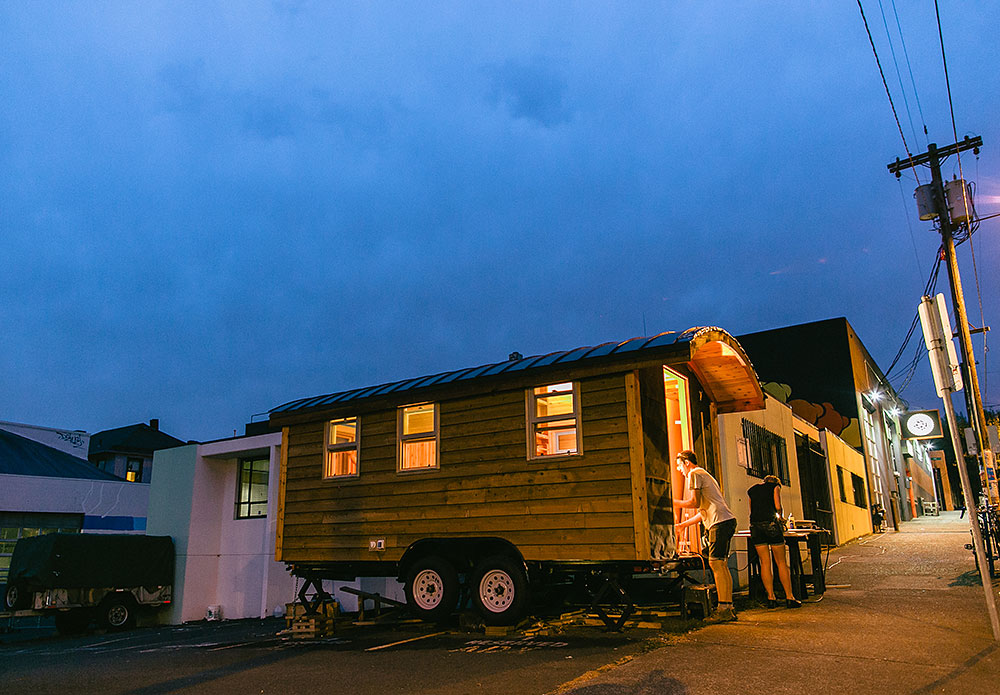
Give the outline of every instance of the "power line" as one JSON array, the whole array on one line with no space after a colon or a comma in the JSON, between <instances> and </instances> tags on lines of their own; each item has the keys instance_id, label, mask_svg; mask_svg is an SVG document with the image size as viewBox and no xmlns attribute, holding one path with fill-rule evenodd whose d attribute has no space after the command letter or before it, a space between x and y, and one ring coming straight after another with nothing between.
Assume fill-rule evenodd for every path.
<instances>
[{"instance_id":1,"label":"power line","mask_svg":"<svg viewBox=\"0 0 1000 695\"><path fill-rule=\"evenodd\" d=\"M917 312L914 317L910 327L889 367L884 373L887 379L896 366L907 347L912 337L919 322L919 315ZM937 258L927 282L925 285L923 295L928 296L933 292L936 286L942 259L939 251Z\"/></svg>"},{"instance_id":2,"label":"power line","mask_svg":"<svg viewBox=\"0 0 1000 695\"><path fill-rule=\"evenodd\" d=\"M894 67L897 75L897 79L911 131L916 142L917 137L913 122L912 115L903 85L902 78L891 34L886 17L882 0L878 0L881 15ZM897 17L897 27L898 25L898 15Z\"/></svg>"},{"instance_id":3,"label":"power line","mask_svg":"<svg viewBox=\"0 0 1000 695\"><path fill-rule=\"evenodd\" d=\"M935 0L935 7L942 61L946 85L953 134L955 142L958 142L957 131L952 95L942 28L938 0ZM963 199L968 237L971 237L974 230L969 208L969 197L963 188ZM959 176L965 186L965 181L960 148L956 152L959 169ZM965 239L955 240L959 243Z\"/></svg>"},{"instance_id":4,"label":"power line","mask_svg":"<svg viewBox=\"0 0 1000 695\"><path fill-rule=\"evenodd\" d=\"M910 363L908 363L907 370L903 382L897 391L896 390L897 395L902 394L911 382L923 357L925 352L922 345L918 344L913 357Z\"/></svg>"},{"instance_id":5,"label":"power line","mask_svg":"<svg viewBox=\"0 0 1000 695\"><path fill-rule=\"evenodd\" d=\"M867 19L865 15L861 0L857 0L857 2L870 44L875 58L885 91L887 95L894 118L908 158L912 158L895 106L878 55ZM919 176L914 168L914 174L919 185Z\"/></svg>"},{"instance_id":6,"label":"power line","mask_svg":"<svg viewBox=\"0 0 1000 695\"><path fill-rule=\"evenodd\" d=\"M899 186L900 193L903 204L904 213L914 252L918 275L922 275L922 269L919 254L916 243L914 231L910 217L909 206L909 202L906 198L901 179L897 179Z\"/></svg>"},{"instance_id":7,"label":"power line","mask_svg":"<svg viewBox=\"0 0 1000 695\"><path fill-rule=\"evenodd\" d=\"M915 99L920 117L925 138L925 145L929 143L926 121L923 114L918 92L916 86L911 64L906 47L896 6L895 0L892 0L893 10L899 35L905 58Z\"/></svg>"},{"instance_id":8,"label":"power line","mask_svg":"<svg viewBox=\"0 0 1000 695\"><path fill-rule=\"evenodd\" d=\"M975 259L974 242L970 241L970 250L972 255L973 269L980 312L981 318L981 327L985 329L985 319L981 292L977 268ZM988 365L988 356L989 352L988 343L988 331L983 330L983 354L984 384L983 389L985 393L989 393L988 388L988 380L989 376ZM978 168L979 162L979 158L977 155L976 162L976 170L977 181L979 178L979 172Z\"/></svg>"},{"instance_id":9,"label":"power line","mask_svg":"<svg viewBox=\"0 0 1000 695\"><path fill-rule=\"evenodd\" d=\"M935 0L935 7L940 46L946 84L948 100L949 104L954 138L956 142L958 141L956 123L954 113L953 103L946 57L938 0ZM961 168L961 157L958 153L958 161Z\"/></svg>"},{"instance_id":10,"label":"power line","mask_svg":"<svg viewBox=\"0 0 1000 695\"><path fill-rule=\"evenodd\" d=\"M938 29L942 61L945 78L954 140L958 141L956 123L945 48L938 0L935 0L935 10ZM974 224L969 208L969 197L965 189L966 184L964 174L961 155L961 149L956 154L959 167L959 175L963 188L963 198L967 232L966 239L971 239L979 224ZM970 243L969 247L972 257L974 277L981 318L981 327L986 328L977 268L975 259L974 244ZM987 343L987 332L983 329L984 364L988 350Z\"/></svg>"}]
</instances>

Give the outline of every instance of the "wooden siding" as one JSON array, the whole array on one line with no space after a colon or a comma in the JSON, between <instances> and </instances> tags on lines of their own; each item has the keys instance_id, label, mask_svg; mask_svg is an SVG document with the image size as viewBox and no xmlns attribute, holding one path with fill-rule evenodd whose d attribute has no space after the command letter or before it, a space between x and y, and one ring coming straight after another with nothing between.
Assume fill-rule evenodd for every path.
<instances>
[{"instance_id":1,"label":"wooden siding","mask_svg":"<svg viewBox=\"0 0 1000 695\"><path fill-rule=\"evenodd\" d=\"M396 408L357 413L360 418L359 476L352 478L322 480L325 420L290 425L286 438L283 513L279 520L280 559L287 562L398 560L408 545L424 537L500 536L517 546L527 560L569 561L632 560L637 559L634 494L636 472L631 467L624 373L581 379L582 456L527 460L524 388L440 401L440 469L397 472ZM369 541L385 540L385 551L371 552Z\"/></svg>"},{"instance_id":2,"label":"wooden siding","mask_svg":"<svg viewBox=\"0 0 1000 695\"><path fill-rule=\"evenodd\" d=\"M634 520L634 543L637 557L646 558L650 553L650 540L648 530L648 501L646 491L646 443L643 431L639 385L637 374L633 372L626 375L625 380L627 414L629 433L630 457L631 491Z\"/></svg>"}]
</instances>

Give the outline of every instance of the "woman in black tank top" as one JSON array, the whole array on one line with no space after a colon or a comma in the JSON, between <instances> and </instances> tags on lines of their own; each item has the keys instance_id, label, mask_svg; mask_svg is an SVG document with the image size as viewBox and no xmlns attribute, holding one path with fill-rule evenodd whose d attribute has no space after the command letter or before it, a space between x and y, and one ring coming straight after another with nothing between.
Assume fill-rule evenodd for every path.
<instances>
[{"instance_id":1,"label":"woman in black tank top","mask_svg":"<svg viewBox=\"0 0 1000 695\"><path fill-rule=\"evenodd\" d=\"M763 482L749 488L751 541L755 548L760 560L762 582L767 593L769 607L776 607L777 601L774 591L774 580L772 568L772 556L778 571L778 575L785 592L787 608L801 607L801 602L794 597L789 569L786 561L780 492L780 481L776 476L767 475Z\"/></svg>"}]
</instances>

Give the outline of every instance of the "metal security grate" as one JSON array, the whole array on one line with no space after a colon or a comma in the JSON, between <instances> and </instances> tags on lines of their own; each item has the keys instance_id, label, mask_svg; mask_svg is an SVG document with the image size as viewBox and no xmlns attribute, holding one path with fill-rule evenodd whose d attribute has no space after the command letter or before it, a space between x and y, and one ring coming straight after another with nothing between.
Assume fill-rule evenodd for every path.
<instances>
[{"instance_id":1,"label":"metal security grate","mask_svg":"<svg viewBox=\"0 0 1000 695\"><path fill-rule=\"evenodd\" d=\"M789 485L790 481L786 450L786 443L782 437L751 421L743 419L742 424L743 435L747 448L747 470L750 475L760 478L770 475L775 475L780 479L783 485Z\"/></svg>"}]
</instances>

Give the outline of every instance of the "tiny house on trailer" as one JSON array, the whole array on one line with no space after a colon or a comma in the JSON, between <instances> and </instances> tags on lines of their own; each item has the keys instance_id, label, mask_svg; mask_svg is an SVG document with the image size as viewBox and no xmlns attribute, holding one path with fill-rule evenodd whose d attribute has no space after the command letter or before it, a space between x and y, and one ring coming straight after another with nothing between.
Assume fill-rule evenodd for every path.
<instances>
[{"instance_id":1,"label":"tiny house on trailer","mask_svg":"<svg viewBox=\"0 0 1000 695\"><path fill-rule=\"evenodd\" d=\"M704 327L524 358L515 353L508 361L295 401L270 410L270 423L283 431L275 557L314 587L323 579L350 580L363 576L396 577L404 583L407 603L420 616L438 620L453 611L465 589L487 623L510 624L525 614L531 589L585 575L609 578L657 568L677 556L671 490L682 490L684 481L672 463L677 452L691 447L711 472L719 454L716 414L763 408L763 393L750 362L736 339L720 328Z\"/></svg>"}]
</instances>

